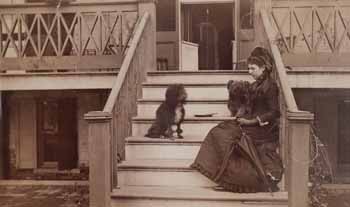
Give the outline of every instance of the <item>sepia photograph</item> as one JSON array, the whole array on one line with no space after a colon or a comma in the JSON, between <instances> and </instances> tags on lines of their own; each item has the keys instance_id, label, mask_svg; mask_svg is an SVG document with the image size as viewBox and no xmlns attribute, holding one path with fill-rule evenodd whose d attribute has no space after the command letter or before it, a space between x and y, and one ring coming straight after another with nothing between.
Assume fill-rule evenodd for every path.
<instances>
[{"instance_id":1,"label":"sepia photograph","mask_svg":"<svg viewBox=\"0 0 350 207\"><path fill-rule=\"evenodd\" d=\"M324 207L350 207L350 103L350 0L0 0L0 207Z\"/></svg>"}]
</instances>

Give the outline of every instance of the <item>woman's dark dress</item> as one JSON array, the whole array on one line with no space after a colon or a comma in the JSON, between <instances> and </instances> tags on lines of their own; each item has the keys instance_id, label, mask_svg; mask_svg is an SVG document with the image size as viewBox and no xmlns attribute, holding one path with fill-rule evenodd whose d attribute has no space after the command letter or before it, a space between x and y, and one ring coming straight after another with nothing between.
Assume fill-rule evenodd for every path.
<instances>
[{"instance_id":1,"label":"woman's dark dress","mask_svg":"<svg viewBox=\"0 0 350 207\"><path fill-rule=\"evenodd\" d=\"M283 170L282 163L280 157L276 152L278 145L278 118L280 114L278 100L278 88L274 80L267 75L263 75L260 79L251 84L252 98L251 107L251 113L244 118L258 118L260 124L252 126L239 126L236 121L225 121L212 128L209 132L202 144L198 154L194 162L191 166L229 191L238 192L247 192L268 191L267 186L263 184L263 181L251 159L247 158L246 154L242 153L235 143L242 137L242 131L251 138L253 142L261 162L266 172L270 174L277 179L281 178Z\"/></svg>"}]
</instances>

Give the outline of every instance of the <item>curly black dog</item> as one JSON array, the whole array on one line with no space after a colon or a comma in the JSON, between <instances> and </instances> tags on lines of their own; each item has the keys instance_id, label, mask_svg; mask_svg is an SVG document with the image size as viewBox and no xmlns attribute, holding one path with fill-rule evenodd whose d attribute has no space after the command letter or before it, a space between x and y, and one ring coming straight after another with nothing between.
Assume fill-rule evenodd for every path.
<instances>
[{"instance_id":1,"label":"curly black dog","mask_svg":"<svg viewBox=\"0 0 350 207\"><path fill-rule=\"evenodd\" d=\"M231 113L231 116L238 118L248 114L251 112L250 101L250 83L247 81L237 81L231 80L227 83L227 87L229 94L229 98L227 106Z\"/></svg>"},{"instance_id":2,"label":"curly black dog","mask_svg":"<svg viewBox=\"0 0 350 207\"><path fill-rule=\"evenodd\" d=\"M183 138L182 134L183 130L181 128L181 124L183 121L185 116L185 112L184 105L187 98L187 94L185 89L182 84L173 84L168 86L165 96L165 101L160 105L156 111L156 120L149 129L145 136L152 138L174 138L173 133L176 131L178 139L182 139ZM176 130L174 129L176 125Z\"/></svg>"}]
</instances>

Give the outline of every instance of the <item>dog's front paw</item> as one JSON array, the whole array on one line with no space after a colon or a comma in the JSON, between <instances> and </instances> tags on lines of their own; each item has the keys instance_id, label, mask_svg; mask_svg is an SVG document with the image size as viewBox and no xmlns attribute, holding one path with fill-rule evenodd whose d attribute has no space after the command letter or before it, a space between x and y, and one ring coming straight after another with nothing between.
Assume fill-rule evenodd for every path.
<instances>
[{"instance_id":1,"label":"dog's front paw","mask_svg":"<svg viewBox=\"0 0 350 207\"><path fill-rule=\"evenodd\" d=\"M184 137L183 136L179 134L178 137L178 139L184 139Z\"/></svg>"}]
</instances>

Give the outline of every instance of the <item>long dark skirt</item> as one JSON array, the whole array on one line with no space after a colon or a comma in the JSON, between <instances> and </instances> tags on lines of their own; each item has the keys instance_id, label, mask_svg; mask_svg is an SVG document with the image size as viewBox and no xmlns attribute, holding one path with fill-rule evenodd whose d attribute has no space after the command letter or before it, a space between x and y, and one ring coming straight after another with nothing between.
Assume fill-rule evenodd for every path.
<instances>
[{"instance_id":1,"label":"long dark skirt","mask_svg":"<svg viewBox=\"0 0 350 207\"><path fill-rule=\"evenodd\" d=\"M191 166L204 175L229 191L246 193L251 192L268 191L267 187L264 183L262 178L253 160L244 153L236 145L237 141L241 139L242 135L242 129L237 125L235 121L226 121L219 124L210 130L204 141L194 162ZM265 172L273 174L274 177L278 179L282 176L283 168L280 156L275 152L278 145L277 139L272 137L273 133L266 127L258 127L247 127L243 128L244 133L248 135L254 142L254 146Z\"/></svg>"}]
</instances>

